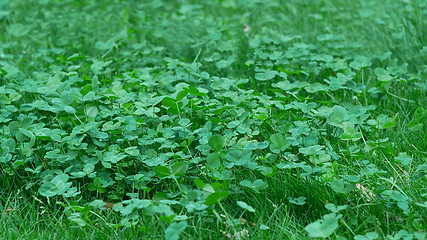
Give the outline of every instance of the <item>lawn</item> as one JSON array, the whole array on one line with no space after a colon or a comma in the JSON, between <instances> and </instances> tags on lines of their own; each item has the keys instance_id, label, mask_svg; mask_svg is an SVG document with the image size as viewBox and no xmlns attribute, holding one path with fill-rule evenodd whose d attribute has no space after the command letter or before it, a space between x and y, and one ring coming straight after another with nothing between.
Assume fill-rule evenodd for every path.
<instances>
[{"instance_id":1,"label":"lawn","mask_svg":"<svg viewBox=\"0 0 427 240\"><path fill-rule=\"evenodd\" d=\"M86 1L81 0L0 0L0 239L298 239L350 239L363 240L386 239L427 239L427 0L371 0L349 1L298 0L276 1L246 0L214 0L210 1L178 0L137 1L125 0Z\"/></svg>"}]
</instances>

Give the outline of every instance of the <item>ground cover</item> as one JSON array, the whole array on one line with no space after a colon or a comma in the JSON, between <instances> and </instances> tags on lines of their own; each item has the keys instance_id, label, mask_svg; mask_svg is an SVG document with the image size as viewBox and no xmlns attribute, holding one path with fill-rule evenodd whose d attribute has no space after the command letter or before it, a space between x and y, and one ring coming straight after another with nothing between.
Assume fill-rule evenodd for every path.
<instances>
[{"instance_id":1,"label":"ground cover","mask_svg":"<svg viewBox=\"0 0 427 240\"><path fill-rule=\"evenodd\" d=\"M422 0L394 1L295 0L281 1L245 1L241 0L205 1L84 1L70 0L14 1L2 0L0 4L0 190L0 239L162 239L425 239L427 234L427 100L427 2Z\"/></svg>"}]
</instances>

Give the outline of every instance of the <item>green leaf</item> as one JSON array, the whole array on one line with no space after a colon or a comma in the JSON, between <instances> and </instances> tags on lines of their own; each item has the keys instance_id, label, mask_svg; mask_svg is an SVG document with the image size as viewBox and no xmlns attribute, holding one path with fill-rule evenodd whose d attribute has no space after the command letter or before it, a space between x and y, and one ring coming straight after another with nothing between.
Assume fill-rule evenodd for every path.
<instances>
[{"instance_id":1,"label":"green leaf","mask_svg":"<svg viewBox=\"0 0 427 240\"><path fill-rule=\"evenodd\" d=\"M43 196L48 197L52 197L56 195L59 195L63 193L68 190L72 183L68 183L69 176L66 174L59 174L54 178L50 181L43 183L39 190L39 193Z\"/></svg>"},{"instance_id":2,"label":"green leaf","mask_svg":"<svg viewBox=\"0 0 427 240\"><path fill-rule=\"evenodd\" d=\"M181 108L183 104L182 102L176 102L175 99L168 97L164 97L162 101L162 105L166 107L168 112L175 114L178 114L181 110Z\"/></svg>"},{"instance_id":3,"label":"green leaf","mask_svg":"<svg viewBox=\"0 0 427 240\"><path fill-rule=\"evenodd\" d=\"M203 188L205 184L201 179L198 178L194 180L195 184L198 188L203 189Z\"/></svg>"},{"instance_id":4,"label":"green leaf","mask_svg":"<svg viewBox=\"0 0 427 240\"><path fill-rule=\"evenodd\" d=\"M410 209L409 208L409 204L406 202L397 202L397 206L403 210L403 212L407 213L407 211L408 213Z\"/></svg>"},{"instance_id":5,"label":"green leaf","mask_svg":"<svg viewBox=\"0 0 427 240\"><path fill-rule=\"evenodd\" d=\"M264 81L269 80L275 77L278 73L277 71L267 70L268 71L257 73L255 75L255 79L260 81Z\"/></svg>"},{"instance_id":6,"label":"green leaf","mask_svg":"<svg viewBox=\"0 0 427 240\"><path fill-rule=\"evenodd\" d=\"M306 148L301 148L300 147L299 152L307 156L313 155L317 153L322 150L325 146L317 145L313 145L315 146L311 146Z\"/></svg>"},{"instance_id":7,"label":"green leaf","mask_svg":"<svg viewBox=\"0 0 427 240\"><path fill-rule=\"evenodd\" d=\"M325 206L325 208L329 210L334 213L338 213L340 211L347 209L347 205L337 206L335 204L331 203L327 203Z\"/></svg>"},{"instance_id":8,"label":"green leaf","mask_svg":"<svg viewBox=\"0 0 427 240\"><path fill-rule=\"evenodd\" d=\"M242 180L240 183L241 186L246 186L244 187L252 188L252 182L248 180L244 179L246 180Z\"/></svg>"},{"instance_id":9,"label":"green leaf","mask_svg":"<svg viewBox=\"0 0 427 240\"><path fill-rule=\"evenodd\" d=\"M88 223L81 218L82 217L77 217L73 215L72 215L68 217L69 220L75 223L81 227L88 225L86 224ZM80 213L75 213L78 214Z\"/></svg>"},{"instance_id":10,"label":"green leaf","mask_svg":"<svg viewBox=\"0 0 427 240\"><path fill-rule=\"evenodd\" d=\"M267 225L261 224L259 227L259 229L263 230L267 230L270 229Z\"/></svg>"},{"instance_id":11,"label":"green leaf","mask_svg":"<svg viewBox=\"0 0 427 240\"><path fill-rule=\"evenodd\" d=\"M101 162L104 167L108 169L112 167L112 164L108 162L104 161Z\"/></svg>"},{"instance_id":12,"label":"green leaf","mask_svg":"<svg viewBox=\"0 0 427 240\"><path fill-rule=\"evenodd\" d=\"M240 166L245 164L249 162L251 160L251 156L252 152L251 151L246 149L246 150L243 151L239 150L232 150L227 153L226 158L227 160L231 162L231 166L236 165Z\"/></svg>"},{"instance_id":13,"label":"green leaf","mask_svg":"<svg viewBox=\"0 0 427 240\"><path fill-rule=\"evenodd\" d=\"M181 91L177 94L176 99L176 101L179 101L183 99L188 93L188 91L187 91L183 90L185 91Z\"/></svg>"},{"instance_id":14,"label":"green leaf","mask_svg":"<svg viewBox=\"0 0 427 240\"><path fill-rule=\"evenodd\" d=\"M3 148L3 153L5 153L14 152L16 147L16 143L14 139L13 138L9 138L5 140L4 139L2 143L1 144L2 150Z\"/></svg>"},{"instance_id":15,"label":"green leaf","mask_svg":"<svg viewBox=\"0 0 427 240\"><path fill-rule=\"evenodd\" d=\"M285 140L282 134L280 133L276 133L270 136L271 145L272 144L273 144L280 148L280 147L285 145Z\"/></svg>"},{"instance_id":16,"label":"green leaf","mask_svg":"<svg viewBox=\"0 0 427 240\"><path fill-rule=\"evenodd\" d=\"M204 184L202 188L203 192L207 195L209 195L215 192L216 189L210 184Z\"/></svg>"},{"instance_id":17,"label":"green leaf","mask_svg":"<svg viewBox=\"0 0 427 240\"><path fill-rule=\"evenodd\" d=\"M323 151L322 151L318 154L314 155L309 158L311 162L317 165L323 164L330 161L331 160L331 156Z\"/></svg>"},{"instance_id":18,"label":"green leaf","mask_svg":"<svg viewBox=\"0 0 427 240\"><path fill-rule=\"evenodd\" d=\"M218 171L214 169L211 172L212 176L217 179L220 180L229 180L233 179L233 172L230 170L224 170L221 172Z\"/></svg>"},{"instance_id":19,"label":"green leaf","mask_svg":"<svg viewBox=\"0 0 427 240\"><path fill-rule=\"evenodd\" d=\"M360 180L360 176L358 175L348 175L350 176L345 176L344 179L350 182L355 183L359 182Z\"/></svg>"},{"instance_id":20,"label":"green leaf","mask_svg":"<svg viewBox=\"0 0 427 240\"><path fill-rule=\"evenodd\" d=\"M408 197L398 191L394 190L387 190L383 192L382 195L387 196L394 200L398 202L404 202L408 201Z\"/></svg>"},{"instance_id":21,"label":"green leaf","mask_svg":"<svg viewBox=\"0 0 427 240\"><path fill-rule=\"evenodd\" d=\"M390 74L390 72L382 68L376 68L374 71L375 75L376 75L378 80L382 82L390 82L393 78Z\"/></svg>"},{"instance_id":22,"label":"green leaf","mask_svg":"<svg viewBox=\"0 0 427 240\"><path fill-rule=\"evenodd\" d=\"M190 126L190 122L192 122L187 118L183 118L177 123L181 126L184 127L188 127Z\"/></svg>"},{"instance_id":23,"label":"green leaf","mask_svg":"<svg viewBox=\"0 0 427 240\"><path fill-rule=\"evenodd\" d=\"M76 178L81 178L87 175L85 172L81 171L76 171L78 172L71 172L71 175Z\"/></svg>"},{"instance_id":24,"label":"green leaf","mask_svg":"<svg viewBox=\"0 0 427 240\"><path fill-rule=\"evenodd\" d=\"M268 184L262 180L260 179L258 179L254 181L253 184L253 188L255 188L257 190L263 190L267 188L268 186Z\"/></svg>"},{"instance_id":25,"label":"green leaf","mask_svg":"<svg viewBox=\"0 0 427 240\"><path fill-rule=\"evenodd\" d=\"M221 163L220 157L220 153L210 153L209 155L208 153L207 160L207 164L210 168L214 168L214 169L219 167Z\"/></svg>"},{"instance_id":26,"label":"green leaf","mask_svg":"<svg viewBox=\"0 0 427 240\"><path fill-rule=\"evenodd\" d=\"M255 209L250 206L244 202L242 201L237 201L237 204L242 208L250 212L255 212Z\"/></svg>"},{"instance_id":27,"label":"green leaf","mask_svg":"<svg viewBox=\"0 0 427 240\"><path fill-rule=\"evenodd\" d=\"M123 201L122 203L128 204L127 206L119 210L122 215L129 215L134 212L134 210L138 209L142 209L147 207L152 204L152 201L147 199L139 199L131 198L133 199Z\"/></svg>"},{"instance_id":28,"label":"green leaf","mask_svg":"<svg viewBox=\"0 0 427 240\"><path fill-rule=\"evenodd\" d=\"M341 123L347 119L348 118L346 109L340 106L334 106L333 111L333 113L328 117L327 122L329 124L333 126L340 127Z\"/></svg>"},{"instance_id":29,"label":"green leaf","mask_svg":"<svg viewBox=\"0 0 427 240\"><path fill-rule=\"evenodd\" d=\"M172 175L179 177L181 177L185 175L187 165L183 162L178 162L180 163L175 163L172 167L172 172L171 170Z\"/></svg>"},{"instance_id":30,"label":"green leaf","mask_svg":"<svg viewBox=\"0 0 427 240\"><path fill-rule=\"evenodd\" d=\"M262 180L260 179L258 179L253 182L250 181L245 179L240 182L240 185L243 186L250 188L257 192L258 192L267 188L268 186L268 184Z\"/></svg>"},{"instance_id":31,"label":"green leaf","mask_svg":"<svg viewBox=\"0 0 427 240\"><path fill-rule=\"evenodd\" d=\"M97 41L95 44L95 48L101 50L108 50L114 47L115 44L114 39L115 38L112 38L108 39L108 40L104 42L105 41Z\"/></svg>"},{"instance_id":32,"label":"green leaf","mask_svg":"<svg viewBox=\"0 0 427 240\"><path fill-rule=\"evenodd\" d=\"M397 121L399 114L398 112L393 119L392 121L387 121L389 122L384 123L383 127L384 129L387 128L393 127Z\"/></svg>"},{"instance_id":33,"label":"green leaf","mask_svg":"<svg viewBox=\"0 0 427 240\"><path fill-rule=\"evenodd\" d=\"M87 117L91 118L95 118L97 115L99 111L97 107L98 106L96 106L92 104L89 104L85 105L85 113Z\"/></svg>"},{"instance_id":34,"label":"green leaf","mask_svg":"<svg viewBox=\"0 0 427 240\"><path fill-rule=\"evenodd\" d=\"M316 221L308 225L303 229L308 232L309 237L315 238L319 237L322 238L326 238L330 236L338 227L338 221L341 216L342 215L337 215L333 213L323 216L323 218Z\"/></svg>"},{"instance_id":35,"label":"green leaf","mask_svg":"<svg viewBox=\"0 0 427 240\"><path fill-rule=\"evenodd\" d=\"M336 181L331 182L331 187L335 192L340 193L347 194L352 190L354 189L355 185L356 184L351 184L345 185L343 181L340 179L334 180Z\"/></svg>"},{"instance_id":36,"label":"green leaf","mask_svg":"<svg viewBox=\"0 0 427 240\"><path fill-rule=\"evenodd\" d=\"M315 84L310 84L310 85L304 88L308 93L324 92L325 91L329 90L329 87L325 85L318 83L313 83Z\"/></svg>"},{"instance_id":37,"label":"green leaf","mask_svg":"<svg viewBox=\"0 0 427 240\"><path fill-rule=\"evenodd\" d=\"M375 232L370 232L365 235L356 235L354 238L354 240L374 240L378 239L379 235Z\"/></svg>"},{"instance_id":38,"label":"green leaf","mask_svg":"<svg viewBox=\"0 0 427 240\"><path fill-rule=\"evenodd\" d=\"M170 224L171 223L172 223L176 216L177 215L171 215L167 217L166 215L162 215L158 218L162 221ZM157 210L156 212L158 213Z\"/></svg>"},{"instance_id":39,"label":"green leaf","mask_svg":"<svg viewBox=\"0 0 427 240\"><path fill-rule=\"evenodd\" d=\"M154 171L158 177L162 178L171 176L172 175L171 171L168 167L164 166L159 166L155 167Z\"/></svg>"},{"instance_id":40,"label":"green leaf","mask_svg":"<svg viewBox=\"0 0 427 240\"><path fill-rule=\"evenodd\" d=\"M225 141L223 136L217 134L210 137L208 143L211 148L218 152L224 147L224 141Z\"/></svg>"},{"instance_id":41,"label":"green leaf","mask_svg":"<svg viewBox=\"0 0 427 240\"><path fill-rule=\"evenodd\" d=\"M358 132L354 132L352 133L348 132L344 132L341 136L340 138L343 140L347 140L356 141L362 138L362 133Z\"/></svg>"},{"instance_id":42,"label":"green leaf","mask_svg":"<svg viewBox=\"0 0 427 240\"><path fill-rule=\"evenodd\" d=\"M140 153L137 147L135 146L131 147L129 147L125 149L124 148L125 153L129 154L131 156L138 156Z\"/></svg>"},{"instance_id":43,"label":"green leaf","mask_svg":"<svg viewBox=\"0 0 427 240\"><path fill-rule=\"evenodd\" d=\"M16 37L21 37L27 34L30 30L28 26L18 23L13 24L9 25L8 32L12 35Z\"/></svg>"},{"instance_id":44,"label":"green leaf","mask_svg":"<svg viewBox=\"0 0 427 240\"><path fill-rule=\"evenodd\" d=\"M175 99L169 97L165 97L164 99L163 97L162 104L163 105L167 107L176 107L176 103Z\"/></svg>"},{"instance_id":45,"label":"green leaf","mask_svg":"<svg viewBox=\"0 0 427 240\"><path fill-rule=\"evenodd\" d=\"M341 127L344 131L340 138L343 140L350 140L355 141L359 140L362 136L363 135L359 132L356 132L353 123L346 121L341 124Z\"/></svg>"},{"instance_id":46,"label":"green leaf","mask_svg":"<svg viewBox=\"0 0 427 240\"><path fill-rule=\"evenodd\" d=\"M302 196L297 198L292 197L288 197L289 202L294 204L297 205L304 205L306 203L305 199L306 201L306 197Z\"/></svg>"},{"instance_id":47,"label":"green leaf","mask_svg":"<svg viewBox=\"0 0 427 240\"><path fill-rule=\"evenodd\" d=\"M229 67L233 62L231 61L225 60L221 60L217 62L216 65L219 69L220 67L220 69Z\"/></svg>"},{"instance_id":48,"label":"green leaf","mask_svg":"<svg viewBox=\"0 0 427 240\"><path fill-rule=\"evenodd\" d=\"M8 153L4 154L4 156L0 156L0 163L5 163L9 162L12 158L12 154Z\"/></svg>"},{"instance_id":49,"label":"green leaf","mask_svg":"<svg viewBox=\"0 0 427 240\"><path fill-rule=\"evenodd\" d=\"M22 95L16 92L9 94L9 100L13 102L14 101L15 101L19 100L22 96Z\"/></svg>"},{"instance_id":50,"label":"green leaf","mask_svg":"<svg viewBox=\"0 0 427 240\"><path fill-rule=\"evenodd\" d=\"M207 196L205 203L205 205L210 206L211 206L225 199L229 196L229 192L223 191L217 191Z\"/></svg>"},{"instance_id":51,"label":"green leaf","mask_svg":"<svg viewBox=\"0 0 427 240\"><path fill-rule=\"evenodd\" d=\"M281 133L276 133L270 136L270 142L271 142L270 146L270 150L274 153L281 153L279 152L284 151L290 146L290 142L287 141Z\"/></svg>"},{"instance_id":52,"label":"green leaf","mask_svg":"<svg viewBox=\"0 0 427 240\"><path fill-rule=\"evenodd\" d=\"M103 160L107 162L110 162L114 164L120 161L126 157L126 154L122 153L112 152L106 152L103 157L104 157Z\"/></svg>"},{"instance_id":53,"label":"green leaf","mask_svg":"<svg viewBox=\"0 0 427 240\"><path fill-rule=\"evenodd\" d=\"M178 240L179 238L179 234L186 229L188 225L186 221L183 221L179 222L175 222L171 223L165 231L165 239L168 240Z\"/></svg>"},{"instance_id":54,"label":"green leaf","mask_svg":"<svg viewBox=\"0 0 427 240\"><path fill-rule=\"evenodd\" d=\"M85 164L85 165L83 169L83 173L84 172L87 174L89 174L93 172L95 168L95 165L92 163L89 163Z\"/></svg>"},{"instance_id":55,"label":"green leaf","mask_svg":"<svg viewBox=\"0 0 427 240\"><path fill-rule=\"evenodd\" d=\"M356 70L360 70L364 68L368 67L372 65L371 60L370 58L363 56L356 56L353 61L349 64L350 67L356 69Z\"/></svg>"},{"instance_id":56,"label":"green leaf","mask_svg":"<svg viewBox=\"0 0 427 240\"><path fill-rule=\"evenodd\" d=\"M64 112L65 111L70 114L75 114L76 112L76 111L73 107L69 106L65 106L64 108Z\"/></svg>"},{"instance_id":57,"label":"green leaf","mask_svg":"<svg viewBox=\"0 0 427 240\"><path fill-rule=\"evenodd\" d=\"M30 138L35 138L35 136L32 132L28 130L23 128L19 128L19 131L29 138L32 139Z\"/></svg>"},{"instance_id":58,"label":"green leaf","mask_svg":"<svg viewBox=\"0 0 427 240\"><path fill-rule=\"evenodd\" d=\"M405 165L405 166L410 164L412 160L412 157L407 154L406 152L401 152L403 153L398 153L400 154L396 157L394 159L399 162L403 165Z\"/></svg>"}]
</instances>

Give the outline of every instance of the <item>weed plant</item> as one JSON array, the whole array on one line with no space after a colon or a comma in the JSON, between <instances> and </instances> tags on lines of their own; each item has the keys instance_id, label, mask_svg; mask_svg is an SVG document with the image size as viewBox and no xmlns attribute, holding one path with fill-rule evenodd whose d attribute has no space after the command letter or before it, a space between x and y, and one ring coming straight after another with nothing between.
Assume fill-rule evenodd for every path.
<instances>
[{"instance_id":1,"label":"weed plant","mask_svg":"<svg viewBox=\"0 0 427 240\"><path fill-rule=\"evenodd\" d=\"M164 0L151 1L113 0L98 1L64 0L16 1L0 0L0 239L7 239L370 239L425 239L427 234L427 2L423 0L390 0L332 1L312 0L263 1L225 0L220 1Z\"/></svg>"}]
</instances>

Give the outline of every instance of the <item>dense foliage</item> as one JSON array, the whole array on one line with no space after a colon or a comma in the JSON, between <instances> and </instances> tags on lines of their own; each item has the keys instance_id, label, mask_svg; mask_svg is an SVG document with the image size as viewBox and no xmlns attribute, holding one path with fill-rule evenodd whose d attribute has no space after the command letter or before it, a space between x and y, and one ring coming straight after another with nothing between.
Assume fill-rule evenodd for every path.
<instances>
[{"instance_id":1,"label":"dense foliage","mask_svg":"<svg viewBox=\"0 0 427 240\"><path fill-rule=\"evenodd\" d=\"M199 1L186 0L128 1L120 0L98 1L60 0L18 1L0 0L0 184L1 232L4 238L29 238L42 235L43 239L82 236L87 238L114 237L205 239L231 238L288 239L326 238L341 239L425 239L427 232L427 100L427 2L423 0L344 1L300 0L274 1L245 0Z\"/></svg>"}]
</instances>

